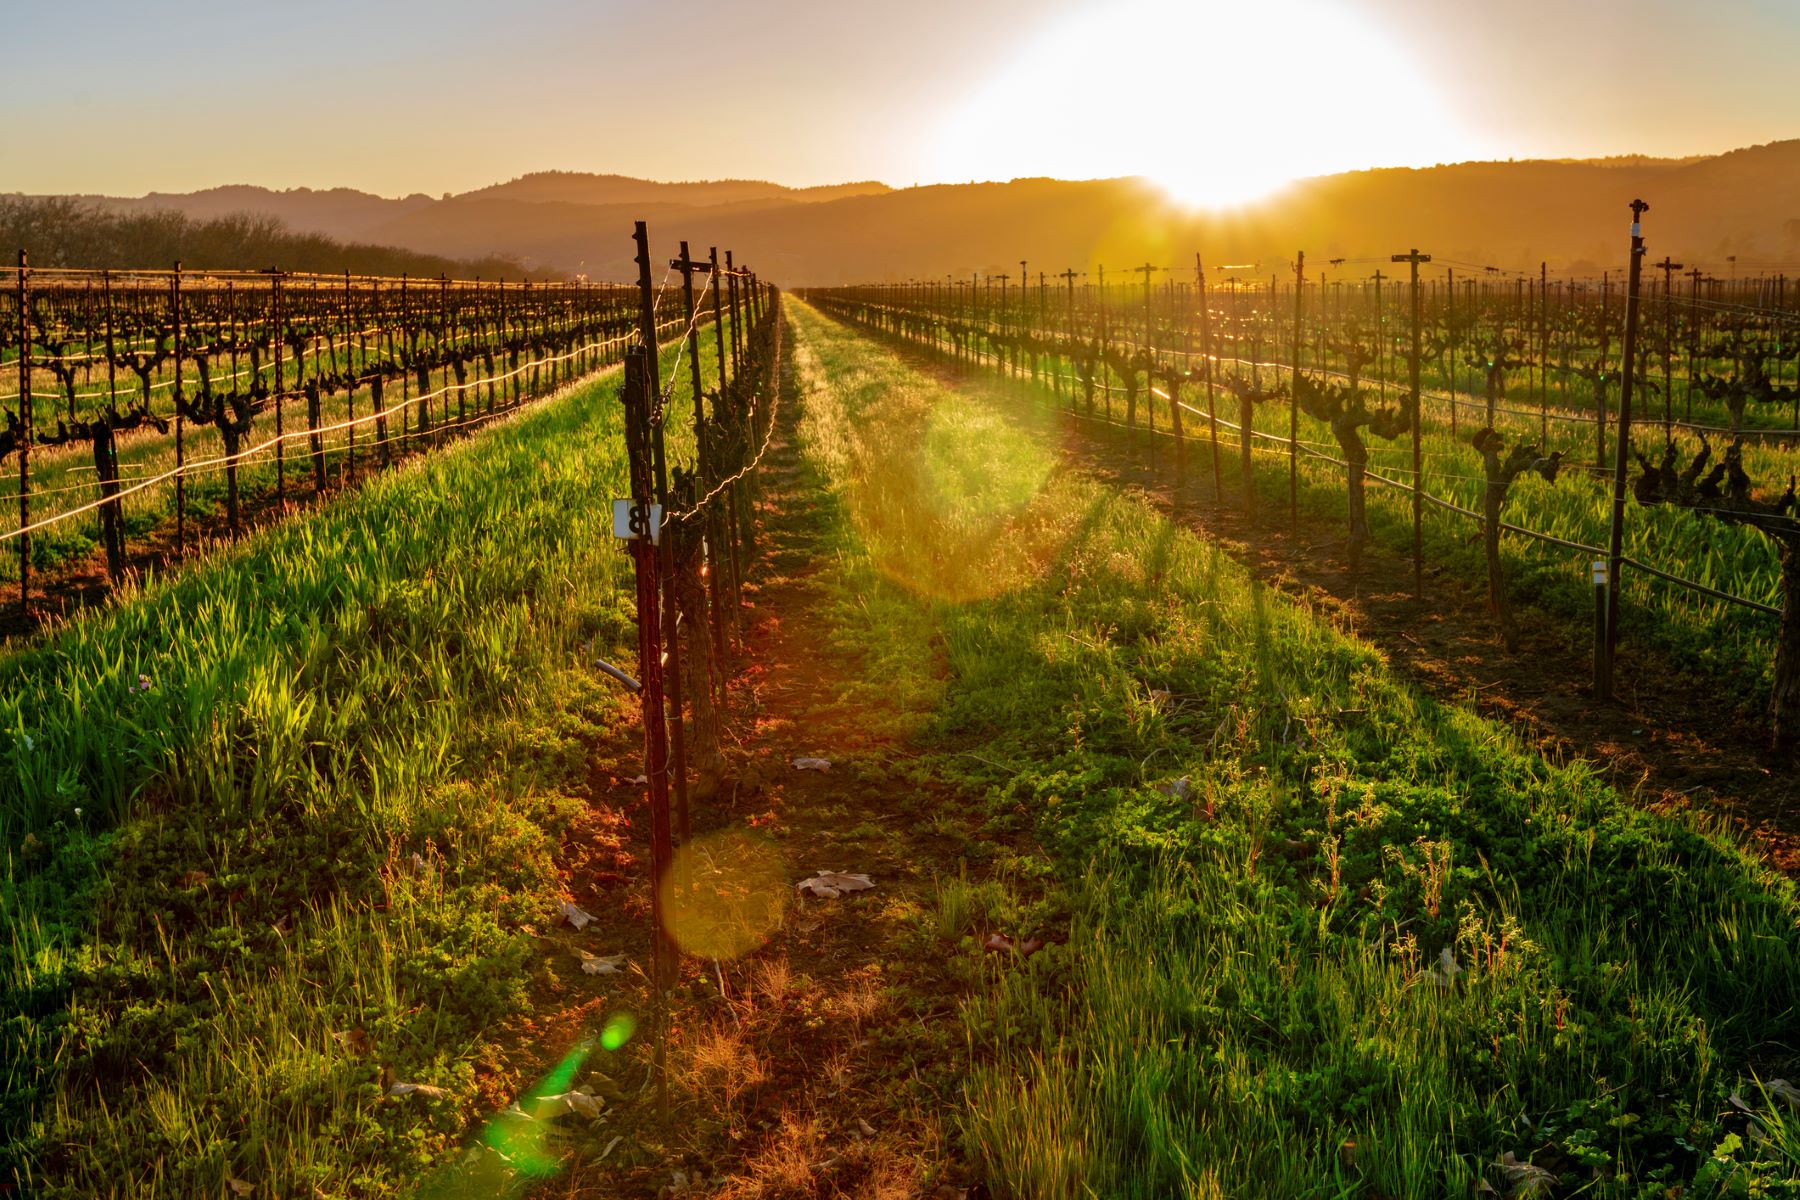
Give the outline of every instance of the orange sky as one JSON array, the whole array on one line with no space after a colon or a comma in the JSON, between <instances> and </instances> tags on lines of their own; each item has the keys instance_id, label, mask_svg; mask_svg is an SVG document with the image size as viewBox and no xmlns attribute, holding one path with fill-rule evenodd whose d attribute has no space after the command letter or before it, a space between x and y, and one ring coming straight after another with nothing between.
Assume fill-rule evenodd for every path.
<instances>
[{"instance_id":1,"label":"orange sky","mask_svg":"<svg viewBox=\"0 0 1800 1200\"><path fill-rule=\"evenodd\" d=\"M38 3L10 16L11 65L0 81L9 121L0 124L0 190L128 194L236 183L354 187L386 194L461 191L538 169L605 171L659 178L759 177L797 185L874 177L896 185L976 177L1148 175L1201 202L1247 198L1280 179L1363 165L1413 165L1458 158L1700 153L1800 135L1800 5L1791 0L1254 0L916 0L904 5L821 0L615 4L559 0L277 4L222 0L91 0L74 50L68 8Z\"/></svg>"}]
</instances>

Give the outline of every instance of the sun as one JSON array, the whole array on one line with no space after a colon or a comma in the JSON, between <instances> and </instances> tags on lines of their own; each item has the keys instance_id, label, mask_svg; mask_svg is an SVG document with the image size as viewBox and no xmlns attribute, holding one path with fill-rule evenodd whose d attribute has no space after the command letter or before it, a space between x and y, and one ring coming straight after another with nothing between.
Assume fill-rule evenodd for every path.
<instances>
[{"instance_id":1,"label":"sun","mask_svg":"<svg viewBox=\"0 0 1800 1200\"><path fill-rule=\"evenodd\" d=\"M1414 166L1483 156L1407 52L1347 0L1126 0L1093 5L1026 43L1012 59L953 108L937 140L940 178L952 180L1054 176L1066 179L1147 176L1184 204L1216 208L1250 203L1301 177L1376 166Z\"/></svg>"}]
</instances>

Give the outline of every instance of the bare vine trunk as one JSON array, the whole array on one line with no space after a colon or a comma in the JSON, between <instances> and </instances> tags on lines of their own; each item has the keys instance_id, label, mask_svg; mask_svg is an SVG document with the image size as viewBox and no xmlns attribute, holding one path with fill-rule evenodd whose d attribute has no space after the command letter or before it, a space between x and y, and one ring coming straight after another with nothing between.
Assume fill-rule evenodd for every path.
<instances>
[{"instance_id":1,"label":"bare vine trunk","mask_svg":"<svg viewBox=\"0 0 1800 1200\"><path fill-rule=\"evenodd\" d=\"M1511 610L1505 584L1500 554L1501 510L1508 486L1504 481L1490 477L1484 488L1482 533L1485 560L1487 565L1490 612L1495 616L1505 649L1510 653L1516 652L1518 644L1518 629Z\"/></svg>"},{"instance_id":2,"label":"bare vine trunk","mask_svg":"<svg viewBox=\"0 0 1800 1200\"><path fill-rule=\"evenodd\" d=\"M1358 445L1353 448L1346 445L1347 477L1347 502L1349 533L1347 552L1350 571L1354 573L1359 570L1362 553L1372 539L1368 525L1366 507L1366 475L1367 453Z\"/></svg>"},{"instance_id":3,"label":"bare vine trunk","mask_svg":"<svg viewBox=\"0 0 1800 1200\"><path fill-rule=\"evenodd\" d=\"M695 772L691 796L701 802L716 796L724 768L719 743L719 722L714 700L711 626L709 622L706 590L701 580L702 539L699 528L681 530L676 547L677 601L682 619L691 632L685 640L687 676L687 698L691 706L690 764Z\"/></svg>"},{"instance_id":4,"label":"bare vine trunk","mask_svg":"<svg viewBox=\"0 0 1800 1200\"><path fill-rule=\"evenodd\" d=\"M1253 468L1253 440L1254 400L1249 394L1240 396L1239 414L1240 428L1239 438L1244 509L1247 516L1254 516L1256 503Z\"/></svg>"},{"instance_id":5,"label":"bare vine trunk","mask_svg":"<svg viewBox=\"0 0 1800 1200\"><path fill-rule=\"evenodd\" d=\"M116 583L122 576L124 568L123 531L118 495L119 487L115 447L116 434L107 419L103 418L94 423L92 442L93 459L104 502L100 509L100 524L109 577Z\"/></svg>"},{"instance_id":6,"label":"bare vine trunk","mask_svg":"<svg viewBox=\"0 0 1800 1200\"><path fill-rule=\"evenodd\" d=\"M1781 539L1783 606L1774 665L1774 678L1771 699L1772 750L1781 758L1792 758L1800 747L1800 536Z\"/></svg>"}]
</instances>

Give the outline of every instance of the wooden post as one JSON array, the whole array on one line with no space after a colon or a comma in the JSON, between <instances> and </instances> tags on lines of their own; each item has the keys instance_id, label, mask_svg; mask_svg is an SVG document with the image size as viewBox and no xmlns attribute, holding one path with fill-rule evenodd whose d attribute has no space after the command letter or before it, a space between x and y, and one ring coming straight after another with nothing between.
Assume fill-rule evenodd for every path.
<instances>
[{"instance_id":1,"label":"wooden post","mask_svg":"<svg viewBox=\"0 0 1800 1200\"><path fill-rule=\"evenodd\" d=\"M667 589L671 610L687 606L692 623L688 644L688 659L696 732L695 761L704 765L703 777L717 782L719 756L711 710L713 691L711 652L719 633L716 620L710 620L706 593L688 574L699 570L699 563L689 556L677 562L671 537L665 542L674 571ZM704 416L704 396L697 326L697 308L693 287L694 262L687 241L681 241L679 259L673 264L681 270L686 323L685 346L689 360L696 450L695 497L703 495L713 477L707 446L708 433ZM678 769L677 835L684 846L691 839L691 824L685 784L685 769ZM679 676L675 621L670 629L671 662ZM709 502L697 516L700 529L710 534L708 518L714 508ZM684 528L677 532L696 541L711 541ZM678 768L685 768L684 756L678 753ZM716 582L716 568L711 574Z\"/></svg>"},{"instance_id":2,"label":"wooden post","mask_svg":"<svg viewBox=\"0 0 1800 1200\"><path fill-rule=\"evenodd\" d=\"M726 276L721 272L718 249L712 246L709 250L709 266L713 277L712 315L720 376L719 392L715 402L726 414L725 431L730 447L726 460L720 468L728 473L737 470L739 465L738 442L740 431L727 401L728 382L727 377L728 357L722 292L726 286ZM740 634L742 569L740 546L740 506L749 503L739 483L735 482L726 489L724 520L726 531L725 539L729 570L729 620L726 652L730 652L730 640Z\"/></svg>"},{"instance_id":3,"label":"wooden post","mask_svg":"<svg viewBox=\"0 0 1800 1200\"><path fill-rule=\"evenodd\" d=\"M1215 378L1209 304L1206 291L1205 276L1200 253L1196 251L1195 258L1196 287L1201 321L1201 353L1205 378L1210 442L1211 461L1215 507L1222 503L1222 483L1216 403Z\"/></svg>"},{"instance_id":4,"label":"wooden post","mask_svg":"<svg viewBox=\"0 0 1800 1200\"><path fill-rule=\"evenodd\" d=\"M316 497L322 497L326 488L325 457L323 438L320 430L322 415L323 364L314 345L314 358L312 379L305 381L304 390L307 407L308 447L312 466ZM316 278L310 287L312 320L316 321L320 310L318 284ZM316 341L317 335L315 325L307 340L309 346ZM303 375L304 356L299 374Z\"/></svg>"},{"instance_id":5,"label":"wooden post","mask_svg":"<svg viewBox=\"0 0 1800 1200\"><path fill-rule=\"evenodd\" d=\"M1665 440L1672 435L1672 348L1673 326L1672 293L1672 275L1674 271L1682 269L1684 264L1672 261L1666 254L1664 260L1654 265L1663 271L1665 278L1663 298L1665 332L1663 349L1664 371L1664 414Z\"/></svg>"},{"instance_id":6,"label":"wooden post","mask_svg":"<svg viewBox=\"0 0 1800 1200\"><path fill-rule=\"evenodd\" d=\"M1607 701L1613 697L1613 669L1617 643L1623 526L1630 445L1630 434L1641 266L1645 250L1641 229L1641 216L1650 206L1635 198L1630 205L1633 215L1628 279L1625 306L1625 323L1617 441L1614 469L1612 507L1608 546L1606 625L1603 663L1596 671L1597 699Z\"/></svg>"},{"instance_id":7,"label":"wooden post","mask_svg":"<svg viewBox=\"0 0 1800 1200\"><path fill-rule=\"evenodd\" d=\"M18 269L16 279L19 345L19 398L20 440L19 497L20 533L18 541L20 614L23 620L29 621L30 519L29 465L33 430L31 387L31 332L29 314L28 260L26 250L18 251Z\"/></svg>"},{"instance_id":8,"label":"wooden post","mask_svg":"<svg viewBox=\"0 0 1800 1200\"><path fill-rule=\"evenodd\" d=\"M1602 280L1599 357L1596 376L1593 384L1596 416L1597 452L1595 467L1596 474L1606 469L1606 436L1607 414L1605 398L1606 368L1610 346L1610 318L1609 314L1610 280L1608 272L1603 272Z\"/></svg>"},{"instance_id":9,"label":"wooden post","mask_svg":"<svg viewBox=\"0 0 1800 1200\"><path fill-rule=\"evenodd\" d=\"M284 380L283 362L284 334L281 305L281 272L277 269L271 271L271 318L273 365L273 395L275 403L275 424L277 452L277 500L279 505L285 508L285 447L283 423L283 402Z\"/></svg>"},{"instance_id":10,"label":"wooden post","mask_svg":"<svg viewBox=\"0 0 1800 1200\"><path fill-rule=\"evenodd\" d=\"M658 616L659 554L647 533L631 541L636 587L642 719L645 739L645 771L651 830L652 977L654 1002L654 1056L659 1114L667 1117L666 1023L667 1009L666 991L674 973L676 949L668 935L660 885L672 859L662 667L662 631ZM646 513L657 491L653 477L652 408L659 391L655 317L646 226L638 221L635 234L640 294L639 342L627 353L623 396L631 501Z\"/></svg>"},{"instance_id":11,"label":"wooden post","mask_svg":"<svg viewBox=\"0 0 1800 1200\"><path fill-rule=\"evenodd\" d=\"M1419 265L1431 261L1431 256L1412 248L1409 253L1392 255L1391 261L1410 263L1411 337L1411 352L1409 368L1410 419L1412 448L1413 570L1415 599L1423 599L1422 572L1422 456L1421 443L1422 421L1421 374L1422 340Z\"/></svg>"},{"instance_id":12,"label":"wooden post","mask_svg":"<svg viewBox=\"0 0 1800 1200\"><path fill-rule=\"evenodd\" d=\"M173 335L173 391L176 461L176 558L180 561L185 555L185 498L183 388L182 383L183 329L181 306L181 286L182 265L178 260L174 265L171 288Z\"/></svg>"},{"instance_id":13,"label":"wooden post","mask_svg":"<svg viewBox=\"0 0 1800 1200\"><path fill-rule=\"evenodd\" d=\"M1303 339L1302 335L1305 251L1298 250L1295 264L1295 289L1292 340L1292 368L1289 400L1290 416L1290 527L1297 532L1298 526L1298 494L1297 473L1298 451L1298 395ZM1271 315L1274 311L1274 296L1272 283L1271 300Z\"/></svg>"},{"instance_id":14,"label":"wooden post","mask_svg":"<svg viewBox=\"0 0 1800 1200\"><path fill-rule=\"evenodd\" d=\"M344 308L341 326L344 346L345 364L344 375L347 399L346 403L348 444L347 461L344 482L348 483L354 479L356 451L355 400L357 373L352 359L351 336L351 285L350 272L346 269L344 275Z\"/></svg>"},{"instance_id":15,"label":"wooden post","mask_svg":"<svg viewBox=\"0 0 1800 1200\"><path fill-rule=\"evenodd\" d=\"M117 392L115 330L111 272L107 269L103 274L103 295L109 405L108 420L115 428L109 428L104 457L104 475L102 481L102 495L109 501L103 509L103 531L108 559L109 575L115 584L122 578L124 567L124 528L122 508L119 498L116 431L117 411Z\"/></svg>"}]
</instances>

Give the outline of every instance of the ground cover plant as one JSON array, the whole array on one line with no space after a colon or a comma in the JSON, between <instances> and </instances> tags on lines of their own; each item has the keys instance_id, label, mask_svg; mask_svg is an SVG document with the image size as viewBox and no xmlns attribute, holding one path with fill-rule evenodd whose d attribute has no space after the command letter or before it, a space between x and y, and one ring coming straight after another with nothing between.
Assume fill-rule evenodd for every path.
<instances>
[{"instance_id":1,"label":"ground cover plant","mask_svg":"<svg viewBox=\"0 0 1800 1200\"><path fill-rule=\"evenodd\" d=\"M843 637L873 650L870 690L914 699L918 733L944 771L986 788L991 823L1032 830L1062 883L1057 899L1031 910L1042 952L995 955L961 944L972 996L963 1013L972 1056L962 1133L996 1193L1015 1196L1314 1195L1444 1196L1487 1185L1501 1193L1618 1196L1790 1194L1798 1163L1786 1087L1794 1068L1799 903L1791 887L1718 832L1638 809L1581 765L1547 763L1502 726L1409 690L1372 649L1261 586L1224 552L1058 462L1057 437L989 378L949 384L815 311L795 306L807 449L843 500L837 615Z\"/></svg>"}]
</instances>

